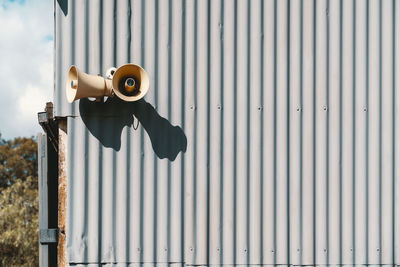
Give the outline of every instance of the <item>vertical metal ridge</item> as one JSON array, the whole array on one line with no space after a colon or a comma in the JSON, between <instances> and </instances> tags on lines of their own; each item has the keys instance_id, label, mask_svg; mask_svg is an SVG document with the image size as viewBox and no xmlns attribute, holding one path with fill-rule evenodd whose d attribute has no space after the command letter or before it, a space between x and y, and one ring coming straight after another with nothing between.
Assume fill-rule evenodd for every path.
<instances>
[{"instance_id":1,"label":"vertical metal ridge","mask_svg":"<svg viewBox=\"0 0 400 267\"><path fill-rule=\"evenodd\" d=\"M317 35L316 18L316 0L314 0L313 3L313 71L312 84L313 90L312 88L313 94L312 99L313 121L313 127L312 134L313 138L312 145L312 155L313 168L312 172L313 180L313 190L312 188L313 194L313 228L316 229L316 201L317 203L316 194L316 111L317 113L316 104L316 49L317 51L316 42ZM317 264L316 259L317 255L316 246L316 235L314 232L313 237L313 265Z\"/></svg>"},{"instance_id":2,"label":"vertical metal ridge","mask_svg":"<svg viewBox=\"0 0 400 267\"><path fill-rule=\"evenodd\" d=\"M112 167L113 165L111 178L112 180L112 187L111 196L112 194L111 202L112 200L111 207L112 211L111 230L112 234L111 239L111 248L109 248L109 252L110 254L109 256L111 260L115 260L115 250L117 246L116 244L117 232L117 217L116 219L117 213L117 183L116 185L117 179L117 170L115 166L116 166L117 162L117 155L115 150L112 150L111 154L112 160Z\"/></svg>"},{"instance_id":3,"label":"vertical metal ridge","mask_svg":"<svg viewBox=\"0 0 400 267\"><path fill-rule=\"evenodd\" d=\"M369 204L369 216L370 228L369 235L371 244L370 251L370 257L369 261L376 264L379 264L380 258L380 220L379 216L380 212L380 139L380 130L379 128L380 122L380 45L379 35L380 33L379 16L380 12L379 5L379 1L370 1L370 22L371 20L369 36L370 37L369 44L370 69L369 78L370 87L369 88L370 119L369 126L370 137L369 141L370 151L369 159L370 179L369 183L370 187L369 196L370 201Z\"/></svg>"},{"instance_id":4,"label":"vertical metal ridge","mask_svg":"<svg viewBox=\"0 0 400 267\"><path fill-rule=\"evenodd\" d=\"M89 172L88 167L89 159L88 161L89 147L89 134L87 129L85 129L84 134L84 152L85 156L84 175L84 217L83 222L84 220L84 226L83 233L88 235L88 228L89 222L88 217L89 199L88 195L89 191ZM85 50L84 67L84 71L89 72L89 34L86 34L84 42L85 42ZM84 24L85 32L88 32L90 19L89 16L89 1L84 5L85 19ZM89 247L85 243L84 252L84 258L86 262L88 259L88 253Z\"/></svg>"},{"instance_id":5,"label":"vertical metal ridge","mask_svg":"<svg viewBox=\"0 0 400 267\"><path fill-rule=\"evenodd\" d=\"M145 167L144 162L145 155L144 140L144 130L141 126L140 133L140 149L141 153L140 158L140 199L140 239L139 237L140 247L138 248L138 252L140 255L139 259L141 263L144 262L144 234L145 230L144 225L145 225L144 212L145 204L144 199L145 201L144 194L144 171ZM140 64L145 68L145 52L144 52L146 41L145 35L146 31L142 29L146 29L145 17L146 11L145 0L141 0L141 26L142 26L140 42L141 46L140 47L141 52L140 55Z\"/></svg>"},{"instance_id":6,"label":"vertical metal ridge","mask_svg":"<svg viewBox=\"0 0 400 267\"><path fill-rule=\"evenodd\" d=\"M288 223L289 229L288 257L292 264L300 264L299 260L300 256L300 233L299 229L300 221L299 197L300 193L300 175L299 171L300 167L300 157L299 150L300 144L299 140L300 132L300 48L300 9L301 2L298 1L288 6L288 12L290 12L290 19L288 19L288 37L290 41L288 48L289 63L288 74L288 100L289 110L288 108L289 116L288 117L290 126L290 130L288 133L288 147L290 147L290 153L288 153L288 165L289 169L288 190L290 194L287 199L289 208L288 213L289 219Z\"/></svg>"},{"instance_id":7,"label":"vertical metal ridge","mask_svg":"<svg viewBox=\"0 0 400 267\"><path fill-rule=\"evenodd\" d=\"M392 133L392 145L393 149L392 154L392 195L393 199L392 212L392 231L393 235L392 240L392 245L391 243L393 249L392 254L392 264L396 264L396 189L395 191L396 185L396 148L397 144L396 135L396 125L397 127L396 118L396 95L397 97L396 90L396 55L397 57L396 50L396 1L394 0L392 2L392 64L392 126L393 124Z\"/></svg>"},{"instance_id":8,"label":"vertical metal ridge","mask_svg":"<svg viewBox=\"0 0 400 267\"><path fill-rule=\"evenodd\" d=\"M246 136L247 153L246 158L246 174L247 178L246 185L246 246L244 249L244 253L246 253L246 264L250 264L250 255L251 251L250 242L250 178L251 180L250 171L250 155L251 151L250 140L250 129L251 125L250 120L250 97L251 91L250 78L250 74L252 70L251 66L250 47L250 40L251 36L250 32L251 28L251 17L250 19L251 11L251 3L249 0L247 3L247 37L246 47L247 61L246 85L247 89L246 118L247 121L246 126L247 127Z\"/></svg>"},{"instance_id":9,"label":"vertical metal ridge","mask_svg":"<svg viewBox=\"0 0 400 267\"><path fill-rule=\"evenodd\" d=\"M85 37L84 44L85 48L84 59L84 70L85 72L89 72L89 55L90 57L89 50L89 34L86 34ZM89 8L90 2L86 2L84 5L84 11L85 17L84 24L85 32L89 33L89 25L90 17Z\"/></svg>"},{"instance_id":10,"label":"vertical metal ridge","mask_svg":"<svg viewBox=\"0 0 400 267\"><path fill-rule=\"evenodd\" d=\"M186 91L182 94L185 96L183 103L189 106L183 108L189 112L183 112L182 116L184 117L184 127L186 134L188 137L188 147L186 152L189 156L185 160L184 169L184 173L186 180L184 184L185 195L184 212L185 216L184 235L184 243L185 247L184 252L185 261L189 263L194 263L194 239L195 233L194 229L195 215L194 217L195 209L195 192L193 192L194 184L194 173L193 167L196 155L194 152L194 147L197 143L189 140L194 140L195 119L194 108L194 98L193 94L195 85L194 82L194 70L196 66L191 64L192 60L195 64L193 50L195 46L194 42L195 38L195 29L193 21L194 21L195 14L193 14L194 2L188 2L186 1L182 3L185 11L184 18L184 29L183 34L185 50L184 51L184 75L182 81L183 87Z\"/></svg>"},{"instance_id":11,"label":"vertical metal ridge","mask_svg":"<svg viewBox=\"0 0 400 267\"><path fill-rule=\"evenodd\" d=\"M287 159L287 168L286 172L287 178L286 182L287 184L286 209L287 207L287 225L286 229L287 233L287 246L286 244L287 250L287 263L289 264L291 261L291 253L290 249L291 239L290 225L291 225L290 213L291 205L290 207L291 193L291 188L290 184L291 176L290 167L291 163L290 158L291 150L290 137L291 127L290 122L291 118L290 114L291 108L291 96L290 94L291 90L291 86L290 82L291 82L290 72L291 52L290 54L291 44L290 34L291 32L291 9L290 0L288 0L287 3L287 47L287 63L286 61L287 67L287 87L286 91L287 97L287 123L286 127L287 127L286 137L287 149L286 153Z\"/></svg>"},{"instance_id":12,"label":"vertical metal ridge","mask_svg":"<svg viewBox=\"0 0 400 267\"><path fill-rule=\"evenodd\" d=\"M251 27L247 24L249 34L248 47L249 55L248 62L250 69L248 73L249 92L249 97L248 108L249 112L248 117L250 125L246 134L250 142L248 148L249 160L248 165L249 171L248 178L249 187L246 193L248 200L247 207L248 211L247 228L248 234L247 238L248 264L253 264L262 262L262 252L261 248L262 238L262 212L261 208L262 204L261 185L260 172L262 164L261 160L260 150L262 150L261 121L263 111L261 95L261 76L263 75L261 71L260 51L262 42L262 26L260 23L261 19L260 15L261 5L261 1L256 1L250 4L249 9L248 17Z\"/></svg>"},{"instance_id":13,"label":"vertical metal ridge","mask_svg":"<svg viewBox=\"0 0 400 267\"><path fill-rule=\"evenodd\" d=\"M264 264L264 244L263 240L264 226L263 220L264 216L264 172L264 121L264 85L264 41L265 37L264 26L264 1L260 0L261 8L260 12L261 20L260 18L261 28L260 63L261 68L260 71L260 106L261 110L260 123L260 148L261 146L260 153L260 197L260 231L261 235L260 242L259 247L260 245L260 258L259 260L260 264ZM223 63L223 61L220 62Z\"/></svg>"},{"instance_id":14,"label":"vertical metal ridge","mask_svg":"<svg viewBox=\"0 0 400 267\"><path fill-rule=\"evenodd\" d=\"M154 193L153 216L154 216L152 228L153 230L153 261L156 262L159 256L158 245L159 240L158 235L159 235L158 228L159 208L158 204L159 198L159 192L160 188L158 179L159 179L158 171L159 167L156 155L154 153L153 157L154 171L154 179L153 183ZM160 43L159 36L159 0L154 0L154 23L155 27L154 34L154 77L155 77L154 84L154 99L155 109L159 111L159 97L158 99L159 91L159 55L159 47Z\"/></svg>"},{"instance_id":15,"label":"vertical metal ridge","mask_svg":"<svg viewBox=\"0 0 400 267\"><path fill-rule=\"evenodd\" d=\"M237 110L238 109L234 108L233 131L234 129L233 138L233 195L233 202L234 200L233 207L233 233L237 233L237 200L236 196L237 192L237 136ZM234 93L233 99L234 107L238 106L237 105L237 43L238 39L237 34L237 10L238 0L234 0L234 35L233 54L234 60L233 58L234 63L233 70L233 79L234 83L233 90L233 95ZM233 264L237 264L237 234L233 238Z\"/></svg>"},{"instance_id":16,"label":"vertical metal ridge","mask_svg":"<svg viewBox=\"0 0 400 267\"><path fill-rule=\"evenodd\" d=\"M197 161L198 157L197 152L197 143L198 117L197 113L198 107L198 61L198 34L197 36L198 28L198 1L196 1L194 5L194 32L193 30L194 38L194 72L193 76L194 90L194 97L193 110L194 114L193 125L194 123L193 136L194 141L193 148L194 152L193 153L193 206L193 245L195 246L193 249L193 263L197 263L198 257L198 246L197 248L198 240L198 234L197 236L198 228L198 219L197 212L198 214L197 204L198 196L196 188L198 182L197 169Z\"/></svg>"},{"instance_id":17,"label":"vertical metal ridge","mask_svg":"<svg viewBox=\"0 0 400 267\"><path fill-rule=\"evenodd\" d=\"M97 41L99 45L99 52L98 56L99 60L99 64L98 69L99 69L100 73L104 74L103 55L104 51L103 50L103 38L104 40L103 31L103 16L104 12L103 7L103 0L99 0L99 18L98 22L99 28L99 38Z\"/></svg>"},{"instance_id":18,"label":"vertical metal ridge","mask_svg":"<svg viewBox=\"0 0 400 267\"><path fill-rule=\"evenodd\" d=\"M339 264L343 264L343 0L340 0L340 23L339 55L339 67L340 71L339 78L339 135L339 211L340 209L339 216L339 233L340 231L339 238Z\"/></svg>"},{"instance_id":19,"label":"vertical metal ridge","mask_svg":"<svg viewBox=\"0 0 400 267\"><path fill-rule=\"evenodd\" d=\"M131 54L132 36L131 30L132 20L132 0L127 0L128 4L128 8L127 25L128 32L127 30L127 58L128 62L131 62Z\"/></svg>"},{"instance_id":20,"label":"vertical metal ridge","mask_svg":"<svg viewBox=\"0 0 400 267\"><path fill-rule=\"evenodd\" d=\"M112 260L115 261L116 254L115 252L117 248L117 208L117 175L117 152L113 149L111 153L112 167L111 177L112 177L111 201L112 217L110 224L111 224L111 232L112 234L110 242L111 242L111 248L108 248L109 258L108 260ZM118 50L118 43L117 39L118 31L117 8L118 8L117 4L117 0L114 0L112 5L113 11L113 15L112 24L113 28L112 35L112 66L117 66L118 56L117 52ZM116 133L114 130L112 134L112 139L116 138L115 137ZM112 125L114 126L116 122L113 122Z\"/></svg>"},{"instance_id":21,"label":"vertical metal ridge","mask_svg":"<svg viewBox=\"0 0 400 267\"><path fill-rule=\"evenodd\" d=\"M172 28L173 30L172 23L172 2L173 1L169 0L168 5L168 51L168 93L169 91L168 100L168 120L170 121L172 117L172 99L171 101L172 95L172 55ZM171 214L171 196L172 192L171 179L173 178L171 174L171 162L168 162L167 170L168 174L167 173L168 179L168 188L167 192L168 196L167 203L168 208L167 213L167 230L168 228L167 237L167 261L170 262L171 260L171 253L172 249L171 234L172 225Z\"/></svg>"},{"instance_id":22,"label":"vertical metal ridge","mask_svg":"<svg viewBox=\"0 0 400 267\"><path fill-rule=\"evenodd\" d=\"M219 239L220 241L219 249L220 253L219 262L221 265L224 264L223 257L224 248L223 229L223 225L224 203L223 204L224 196L224 137L224 113L225 108L224 93L224 77L225 79L224 72L224 26L225 28L224 21L224 0L220 0L220 26L221 24L220 31L220 76L221 76L220 81L221 106L220 127L221 132L220 133L220 165L221 163L220 172L220 219L219 217L220 223L219 227L220 229Z\"/></svg>"},{"instance_id":23,"label":"vertical metal ridge","mask_svg":"<svg viewBox=\"0 0 400 267\"><path fill-rule=\"evenodd\" d=\"M89 200L88 196L89 188L89 170L87 166L88 166L89 161L87 156L85 156L84 175L84 218L83 220L84 224L83 233L86 234L88 233L89 217L88 219ZM88 132L89 131L85 130L84 135L84 151L85 155L87 155L89 151ZM87 262L88 256L88 252L89 248L88 248L87 244L85 244L84 251L84 258Z\"/></svg>"},{"instance_id":24,"label":"vertical metal ridge","mask_svg":"<svg viewBox=\"0 0 400 267\"><path fill-rule=\"evenodd\" d=\"M98 208L99 212L98 233L98 240L97 259L100 263L102 259L102 248L103 240L102 236L103 230L103 203L102 199L103 185L103 169L101 164L99 164L98 169L99 174L98 181L99 185L98 194ZM98 146L99 152L99 162L103 162L103 148L99 142Z\"/></svg>"},{"instance_id":25,"label":"vertical metal ridge","mask_svg":"<svg viewBox=\"0 0 400 267\"><path fill-rule=\"evenodd\" d=\"M365 167L362 166L365 164L365 138L366 140L365 121L366 116L365 105L365 79L363 79L362 74L365 70L364 65L365 67L365 38L365 25L360 25L359 21L364 21L366 2L363 2L356 0L354 4L354 26L353 31L355 35L354 38L353 56L354 63L353 67L354 77L354 135L354 161L354 194L353 198L354 204L354 223L353 227L354 235L354 244L353 248L354 254L354 264L366 263L363 253L365 256L365 242L363 242L365 235L364 229L366 228L366 224L365 211L366 207L363 196L365 195Z\"/></svg>"},{"instance_id":26,"label":"vertical metal ridge","mask_svg":"<svg viewBox=\"0 0 400 267\"><path fill-rule=\"evenodd\" d=\"M210 63L211 45L211 4L210 0L208 0L207 3L207 46L207 74L206 72L207 80L207 97L206 95L207 101L207 127L206 132L207 136L206 141L207 139L206 158L206 175L207 181L206 192L207 198L206 202L207 216L206 222L207 222L206 232L207 230L206 245L207 245L206 252L206 262L209 263L210 261L210 246L211 248L210 239L210 195L211 197L210 190L210 179L211 174L210 167L210 145L211 139L210 135L211 131L210 126L210 107L212 104L210 100L211 82L211 67Z\"/></svg>"},{"instance_id":27,"label":"vertical metal ridge","mask_svg":"<svg viewBox=\"0 0 400 267\"><path fill-rule=\"evenodd\" d=\"M300 259L299 261L300 265L304 264L303 257L303 253L304 249L303 248L304 244L303 227L304 227L303 220L303 181L303 174L304 170L303 165L303 142L304 138L303 131L304 133L303 122L303 116L304 118L303 112L304 108L303 95L303 89L304 81L303 77L304 71L303 72L304 64L304 60L303 56L304 52L304 41L303 37L304 29L304 0L301 0L300 15L300 63L300 109L300 135L299 139L300 147L300 187L299 191L300 191L299 197L300 207L300 217L299 219L300 223L299 227L300 237L299 236L300 242Z\"/></svg>"},{"instance_id":28,"label":"vertical metal ridge","mask_svg":"<svg viewBox=\"0 0 400 267\"><path fill-rule=\"evenodd\" d=\"M379 46L379 102L379 142L379 187L378 191L379 197L379 235L379 264L382 265L382 251L383 247L382 240L382 157L382 101L382 1L379 1Z\"/></svg>"},{"instance_id":29,"label":"vertical metal ridge","mask_svg":"<svg viewBox=\"0 0 400 267\"><path fill-rule=\"evenodd\" d=\"M186 96L185 92L186 76L185 66L186 62L186 1L182 0L182 58L181 63L182 67L181 86L182 90L181 97L181 108L182 112L181 117L182 128L184 132L186 129L186 118L185 114L186 106ZM185 190L185 157L182 156L181 161L181 202L182 200L181 213L182 226L181 235L181 261L184 262L185 256L185 227L186 223L185 216L186 200L185 202L186 197Z\"/></svg>"},{"instance_id":30,"label":"vertical metal ridge","mask_svg":"<svg viewBox=\"0 0 400 267\"><path fill-rule=\"evenodd\" d=\"M326 237L326 245L327 243L326 252L326 262L329 263L330 261L330 234L329 236L330 228L330 215L329 211L330 203L330 163L330 111L331 107L330 103L330 74L329 76L330 70L330 11L331 13L330 6L330 0L327 0L326 5L327 5L326 10L327 15L326 32L326 49L327 53L326 70L327 75L326 76L326 100L328 115L327 113L326 128L326 176L327 180L326 193L326 230L327 228Z\"/></svg>"},{"instance_id":31,"label":"vertical metal ridge","mask_svg":"<svg viewBox=\"0 0 400 267\"><path fill-rule=\"evenodd\" d=\"M140 135L140 159L141 157L140 166L140 213L139 211L140 217L140 226L139 246L136 251L140 254L139 259L140 262L144 262L144 233L145 229L144 228L145 223L144 216L144 204L145 206L144 197L144 132L143 128L141 128Z\"/></svg>"},{"instance_id":32,"label":"vertical metal ridge","mask_svg":"<svg viewBox=\"0 0 400 267\"><path fill-rule=\"evenodd\" d=\"M368 236L369 230L369 178L370 180L369 173L369 155L370 151L369 144L369 112L370 107L369 102L369 49L369 0L367 0L366 15L366 72L366 111L367 109L366 118L366 130L365 128L366 134L366 159L365 157L366 163L366 234L367 238L366 239L366 262L369 262L369 234Z\"/></svg>"},{"instance_id":33,"label":"vertical metal ridge","mask_svg":"<svg viewBox=\"0 0 400 267\"><path fill-rule=\"evenodd\" d=\"M53 56L54 72L53 97L55 104L56 113L61 113L62 101L62 94L60 94L57 86L62 84L63 62L62 57L57 55L57 51L64 51L63 41L63 33L64 33L62 25L63 21L62 20L62 12L61 8L58 8L56 0L53 0L54 14L54 33L53 31L54 37L54 52Z\"/></svg>"},{"instance_id":34,"label":"vertical metal ridge","mask_svg":"<svg viewBox=\"0 0 400 267\"><path fill-rule=\"evenodd\" d=\"M113 53L112 60L112 65L115 66L117 65L117 0L113 0L113 6L112 4L113 12L113 17L112 24L113 28L112 35L113 33L112 40L112 49Z\"/></svg>"},{"instance_id":35,"label":"vertical metal ridge","mask_svg":"<svg viewBox=\"0 0 400 267\"><path fill-rule=\"evenodd\" d=\"M352 220L352 241L353 259L352 264L355 265L356 263L356 253L358 252L356 249L356 205L356 188L355 190L356 182L356 136L357 132L356 125L356 69L356 0L353 0L353 14L352 12L353 20L352 31L353 35L352 46L352 51L353 55L352 62L352 77L353 75L352 85L353 89L352 94L353 99L352 100L352 121L353 125L352 132L352 167L353 165L352 174L352 213L353 211Z\"/></svg>"},{"instance_id":36,"label":"vertical metal ridge","mask_svg":"<svg viewBox=\"0 0 400 267\"><path fill-rule=\"evenodd\" d=\"M276 183L277 177L277 164L276 160L277 156L277 131L276 127L277 123L277 114L276 116L277 110L277 0L274 0L274 30L273 34L274 38L274 52L273 65L274 67L273 74L273 126L274 129L273 136L273 193L274 191L273 200L273 252L272 250L273 256L273 261L274 265L277 264L277 252L276 254L277 246L277 215L276 217L277 211L277 181Z\"/></svg>"},{"instance_id":37,"label":"vertical metal ridge","mask_svg":"<svg viewBox=\"0 0 400 267\"><path fill-rule=\"evenodd\" d=\"M130 242L131 230L130 224L131 202L131 198L130 194L131 186L131 179L132 179L130 170L131 154L131 133L128 129L127 131L126 142L127 151L126 149L126 156L127 162L125 171L126 181L126 193L125 191L126 197L126 230L125 251L125 261L128 262L130 261L130 248L131 240Z\"/></svg>"},{"instance_id":38,"label":"vertical metal ridge","mask_svg":"<svg viewBox=\"0 0 400 267\"><path fill-rule=\"evenodd\" d=\"M393 108L392 104L393 100L393 67L393 36L392 31L393 26L392 10L393 8L392 1L385 1L381 3L380 18L380 32L381 74L380 81L381 93L380 110L381 130L380 134L381 144L381 178L380 203L381 205L380 210L381 222L380 220L381 236L381 260L382 264L389 263L394 265L393 256L394 247L392 247L394 233L393 224L392 225L394 215L392 206L394 205L394 195L392 195L393 181L393 148L394 144L393 133Z\"/></svg>"}]
</instances>

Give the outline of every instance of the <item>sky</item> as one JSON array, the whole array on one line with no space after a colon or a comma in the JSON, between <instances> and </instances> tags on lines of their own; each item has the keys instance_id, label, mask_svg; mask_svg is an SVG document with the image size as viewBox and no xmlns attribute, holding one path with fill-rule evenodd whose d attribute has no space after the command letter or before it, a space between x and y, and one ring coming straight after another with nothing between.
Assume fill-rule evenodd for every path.
<instances>
[{"instance_id":1,"label":"sky","mask_svg":"<svg viewBox=\"0 0 400 267\"><path fill-rule=\"evenodd\" d=\"M18 136L35 136L42 131L37 121L37 113L44 110L46 102L52 101L53 93L53 53L54 49L53 40L53 0L0 0L0 116L0 131L2 139L11 139Z\"/></svg>"}]
</instances>

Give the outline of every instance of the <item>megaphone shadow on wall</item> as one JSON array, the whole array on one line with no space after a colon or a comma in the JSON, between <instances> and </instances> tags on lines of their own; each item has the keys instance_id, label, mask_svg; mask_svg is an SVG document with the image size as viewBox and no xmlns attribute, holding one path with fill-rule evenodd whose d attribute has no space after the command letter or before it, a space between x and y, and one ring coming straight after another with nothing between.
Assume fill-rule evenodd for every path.
<instances>
[{"instance_id":1,"label":"megaphone shadow on wall","mask_svg":"<svg viewBox=\"0 0 400 267\"><path fill-rule=\"evenodd\" d=\"M186 152L187 146L187 139L185 134L179 126L173 126L169 121L158 114L154 107L143 99L135 102L126 102L116 98L108 98L105 103L89 101L88 99L81 99L79 105L79 109L82 120L93 136L97 138L102 145L106 147L110 147L119 152L121 145L121 139L122 129L126 126L131 127L132 131L134 130L132 126L138 122L133 118L135 117L146 131L151 141L153 149L156 155L161 159L167 158L171 161L175 160L179 152Z\"/></svg>"}]
</instances>

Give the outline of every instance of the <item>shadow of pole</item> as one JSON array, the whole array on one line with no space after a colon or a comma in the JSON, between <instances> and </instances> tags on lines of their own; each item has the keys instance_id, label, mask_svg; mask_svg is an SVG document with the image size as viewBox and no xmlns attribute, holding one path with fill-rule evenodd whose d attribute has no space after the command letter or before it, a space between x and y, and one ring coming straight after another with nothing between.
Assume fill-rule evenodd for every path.
<instances>
[{"instance_id":1,"label":"shadow of pole","mask_svg":"<svg viewBox=\"0 0 400 267\"><path fill-rule=\"evenodd\" d=\"M119 152L121 145L121 137L122 131L125 126L132 127L135 116L148 134L155 154L161 159L167 158L171 161L175 160L179 152L186 152L187 146L187 139L182 129L178 126L173 126L169 121L158 114L154 107L143 99L136 102L125 102L117 98L109 98L105 103L93 102L86 99L81 99L79 105L80 115L85 125L94 137L96 137L103 146L112 148Z\"/></svg>"}]
</instances>

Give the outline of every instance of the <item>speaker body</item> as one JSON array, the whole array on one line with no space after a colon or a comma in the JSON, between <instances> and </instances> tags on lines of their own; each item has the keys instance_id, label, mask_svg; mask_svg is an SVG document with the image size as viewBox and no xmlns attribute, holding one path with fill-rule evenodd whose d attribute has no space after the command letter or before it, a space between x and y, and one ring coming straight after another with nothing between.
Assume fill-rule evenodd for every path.
<instances>
[{"instance_id":1,"label":"speaker body","mask_svg":"<svg viewBox=\"0 0 400 267\"><path fill-rule=\"evenodd\" d=\"M92 75L87 74L81 71L75 66L71 66L68 75L66 86L66 93L68 102L71 103L78 99L89 97L99 98L105 96L112 96L112 81L104 78L100 76Z\"/></svg>"}]
</instances>

